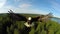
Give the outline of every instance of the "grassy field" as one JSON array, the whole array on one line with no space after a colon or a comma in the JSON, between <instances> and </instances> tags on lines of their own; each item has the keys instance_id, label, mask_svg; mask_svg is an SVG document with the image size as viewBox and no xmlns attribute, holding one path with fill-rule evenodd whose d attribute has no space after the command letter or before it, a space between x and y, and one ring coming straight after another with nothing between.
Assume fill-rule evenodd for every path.
<instances>
[{"instance_id":1,"label":"grassy field","mask_svg":"<svg viewBox=\"0 0 60 34\"><path fill-rule=\"evenodd\" d=\"M10 19L8 14L0 14L0 34L60 34L60 24L54 21L50 20L45 23L46 22L34 22L35 24L35 26L28 28L23 24L26 22L22 21L18 21L14 22L16 21L11 22L11 19ZM34 17L38 16L40 15L34 14L20 14L27 17L29 16ZM12 23L13 23L13 24L12 25ZM8 24L9 24L9 25L8 26Z\"/></svg>"}]
</instances>

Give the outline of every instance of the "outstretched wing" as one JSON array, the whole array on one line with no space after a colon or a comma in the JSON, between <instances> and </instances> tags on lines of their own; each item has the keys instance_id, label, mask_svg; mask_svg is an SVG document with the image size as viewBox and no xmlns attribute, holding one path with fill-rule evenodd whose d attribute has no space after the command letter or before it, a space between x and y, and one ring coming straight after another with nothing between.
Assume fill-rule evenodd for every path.
<instances>
[{"instance_id":1,"label":"outstretched wing","mask_svg":"<svg viewBox=\"0 0 60 34\"><path fill-rule=\"evenodd\" d=\"M10 18L13 20L23 21L27 21L26 17L19 14L14 13L11 9L10 11L8 11L10 15Z\"/></svg>"},{"instance_id":2,"label":"outstretched wing","mask_svg":"<svg viewBox=\"0 0 60 34\"><path fill-rule=\"evenodd\" d=\"M50 13L46 15L44 15L38 16L31 19L31 23L32 22L40 21L40 22L49 20L52 16L52 14Z\"/></svg>"}]
</instances>

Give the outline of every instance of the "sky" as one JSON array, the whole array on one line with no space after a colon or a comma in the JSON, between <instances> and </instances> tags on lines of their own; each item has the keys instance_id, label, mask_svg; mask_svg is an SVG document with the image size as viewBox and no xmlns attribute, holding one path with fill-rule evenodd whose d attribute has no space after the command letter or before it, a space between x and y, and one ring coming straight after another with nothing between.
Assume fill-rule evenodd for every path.
<instances>
[{"instance_id":1,"label":"sky","mask_svg":"<svg viewBox=\"0 0 60 34\"><path fill-rule=\"evenodd\" d=\"M60 0L0 0L0 13L8 13L9 8L10 9L14 11L12 12L19 13L25 13L38 14L47 14L51 12L53 15L53 16L58 17L60 18L60 14L59 16L60 12Z\"/></svg>"}]
</instances>

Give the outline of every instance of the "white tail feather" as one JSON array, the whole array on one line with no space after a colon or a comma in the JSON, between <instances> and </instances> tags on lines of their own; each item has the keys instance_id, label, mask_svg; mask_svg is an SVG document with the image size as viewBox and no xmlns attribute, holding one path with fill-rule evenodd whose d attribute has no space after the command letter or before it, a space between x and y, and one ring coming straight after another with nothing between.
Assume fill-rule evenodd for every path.
<instances>
[{"instance_id":1,"label":"white tail feather","mask_svg":"<svg viewBox=\"0 0 60 34\"><path fill-rule=\"evenodd\" d=\"M25 26L30 27L34 26L34 23L30 24L29 25L27 21L26 23L24 23Z\"/></svg>"}]
</instances>

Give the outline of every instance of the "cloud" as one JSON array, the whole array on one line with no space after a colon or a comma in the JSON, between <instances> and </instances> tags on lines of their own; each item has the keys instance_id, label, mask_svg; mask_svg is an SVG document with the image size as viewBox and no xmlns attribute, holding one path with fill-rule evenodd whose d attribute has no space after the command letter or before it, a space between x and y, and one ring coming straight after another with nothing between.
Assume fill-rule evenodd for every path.
<instances>
[{"instance_id":1,"label":"cloud","mask_svg":"<svg viewBox=\"0 0 60 34\"><path fill-rule=\"evenodd\" d=\"M19 7L24 9L25 7L25 9L31 7L33 5L25 3L20 5L19 6Z\"/></svg>"},{"instance_id":2,"label":"cloud","mask_svg":"<svg viewBox=\"0 0 60 34\"><path fill-rule=\"evenodd\" d=\"M26 3L32 3L33 0L14 0L15 2Z\"/></svg>"},{"instance_id":3,"label":"cloud","mask_svg":"<svg viewBox=\"0 0 60 34\"><path fill-rule=\"evenodd\" d=\"M0 10L1 12L0 13L4 13L8 12L9 9L11 9L16 13L26 13L37 14L47 14L47 12L42 10L32 9L30 9L33 5L29 3L22 3L17 6L19 7L15 7L11 5L7 5L5 6L1 9ZM20 0L16 0L14 1L18 1Z\"/></svg>"},{"instance_id":4,"label":"cloud","mask_svg":"<svg viewBox=\"0 0 60 34\"><path fill-rule=\"evenodd\" d=\"M19 0L13 0L16 1L21 1Z\"/></svg>"},{"instance_id":5,"label":"cloud","mask_svg":"<svg viewBox=\"0 0 60 34\"><path fill-rule=\"evenodd\" d=\"M23 0L14 0L14 2L19 2L20 1L21 2Z\"/></svg>"},{"instance_id":6,"label":"cloud","mask_svg":"<svg viewBox=\"0 0 60 34\"><path fill-rule=\"evenodd\" d=\"M2 6L4 7L0 8L0 13L8 13L9 8L10 9L13 10L17 9L15 7L8 5L6 6Z\"/></svg>"},{"instance_id":7,"label":"cloud","mask_svg":"<svg viewBox=\"0 0 60 34\"><path fill-rule=\"evenodd\" d=\"M0 0L0 8L3 7L7 0Z\"/></svg>"},{"instance_id":8,"label":"cloud","mask_svg":"<svg viewBox=\"0 0 60 34\"><path fill-rule=\"evenodd\" d=\"M19 8L21 7L18 8L17 6L17 8L13 6L8 5L3 7L4 8L0 9L1 12L0 13L8 13L8 10L11 9L14 11L12 12L19 13L26 13L30 14L28 13L33 14L47 14L47 12L42 10L32 9L26 9L28 8L33 5L27 4L22 4L21 6L23 7Z\"/></svg>"},{"instance_id":9,"label":"cloud","mask_svg":"<svg viewBox=\"0 0 60 34\"><path fill-rule=\"evenodd\" d=\"M48 14L48 12L42 10L32 9L25 9L17 8L13 11L15 11L15 13L22 13L33 14Z\"/></svg>"},{"instance_id":10,"label":"cloud","mask_svg":"<svg viewBox=\"0 0 60 34\"><path fill-rule=\"evenodd\" d=\"M20 0L16 0L14 1L18 1ZM21 0L19 1L23 1L25 0ZM28 1L30 0L26 0L24 1Z\"/></svg>"}]
</instances>

